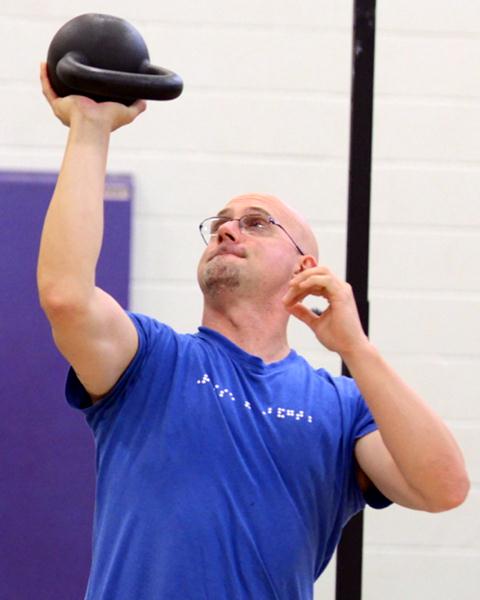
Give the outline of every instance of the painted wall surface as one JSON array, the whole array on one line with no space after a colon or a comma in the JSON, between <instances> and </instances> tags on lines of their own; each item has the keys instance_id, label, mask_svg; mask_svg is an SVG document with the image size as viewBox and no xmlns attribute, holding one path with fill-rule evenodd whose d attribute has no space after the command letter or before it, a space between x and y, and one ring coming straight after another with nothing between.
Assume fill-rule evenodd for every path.
<instances>
[{"instance_id":1,"label":"painted wall surface","mask_svg":"<svg viewBox=\"0 0 480 600\"><path fill-rule=\"evenodd\" d=\"M64 397L65 379L68 366L54 346L48 322L39 305L36 283L36 262L43 220L57 177L53 174L0 171L0 399L0 598L7 600L52 600L56 598L82 598L85 587L91 558L91 536L94 501L94 484L95 464L93 438L82 416L67 405ZM131 203L132 189L130 178L123 176L108 179L105 209L106 234L97 272L98 283L118 300L123 307L128 308Z\"/></svg>"},{"instance_id":2,"label":"painted wall surface","mask_svg":"<svg viewBox=\"0 0 480 600\"><path fill-rule=\"evenodd\" d=\"M319 238L322 260L339 273L344 273L351 51L352 2L348 0L306 0L300 3L283 0L223 0L131 3L124 0L83 2L8 0L0 6L0 90L0 168L58 170L67 131L53 117L38 88L38 66L54 33L66 20L87 10L120 15L132 21L144 35L153 62L178 71L186 82L183 96L170 104L150 103L147 112L131 126L113 133L109 170L133 173L137 184L133 223L132 308L161 318L181 331L196 330L202 305L195 278L196 261L202 247L196 223L217 211L232 195L247 191L270 191L286 199L310 219ZM430 515L394 508L382 512L366 511L364 596L369 600L476 599L480 585L480 397L476 375L480 369L480 285L479 256L480 123L480 16L477 0L400 1L378 3L371 250L371 336L374 342L449 424L464 450L473 488L465 505L446 514ZM339 360L319 347L310 333L300 324L291 324L291 343L315 364L339 372ZM331 567L316 586L317 598L333 599L333 571Z\"/></svg>"}]
</instances>

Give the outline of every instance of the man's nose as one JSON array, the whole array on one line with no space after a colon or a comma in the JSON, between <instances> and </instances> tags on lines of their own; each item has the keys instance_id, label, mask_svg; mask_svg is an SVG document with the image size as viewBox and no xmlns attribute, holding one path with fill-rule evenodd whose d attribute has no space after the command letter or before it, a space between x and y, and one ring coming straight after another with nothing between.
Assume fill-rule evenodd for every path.
<instances>
[{"instance_id":1,"label":"man's nose","mask_svg":"<svg viewBox=\"0 0 480 600\"><path fill-rule=\"evenodd\" d=\"M239 239L241 232L240 226L238 220L230 220L225 222L218 228L217 233L217 239L220 244L226 237L232 241L236 241Z\"/></svg>"}]
</instances>

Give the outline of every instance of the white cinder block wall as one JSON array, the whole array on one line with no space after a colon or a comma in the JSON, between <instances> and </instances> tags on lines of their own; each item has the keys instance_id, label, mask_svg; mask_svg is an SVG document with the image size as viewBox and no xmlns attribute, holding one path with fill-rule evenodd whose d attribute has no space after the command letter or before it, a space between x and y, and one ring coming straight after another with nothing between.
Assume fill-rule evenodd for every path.
<instances>
[{"instance_id":1,"label":"white cinder block wall","mask_svg":"<svg viewBox=\"0 0 480 600\"><path fill-rule=\"evenodd\" d=\"M136 124L113 134L109 171L133 173L136 181L131 308L162 318L184 332L197 328L202 304L195 282L196 259L202 247L197 231L197 221L215 212L230 196L247 191L269 191L286 199L309 217L318 233L323 261L344 274L348 155L351 34L353 0L265 0L179 0L171 2L111 0L104 2L7 0L0 6L0 113L0 169L58 170L67 131L53 119L37 84L38 66L55 31L67 20L84 12L103 12L127 18L139 28L148 44L153 62L180 72L186 82L184 96L171 103L152 103ZM480 546L480 401L476 374L480 371L479 191L480 187L480 12L477 0L429 0L422 2L391 0L378 3L371 263L371 337L395 365L449 423L464 450L473 485L469 499L460 509L437 516L394 508L382 512L366 511L364 594L365 600L471 600L478 598ZM293 324L290 341L316 365L340 371L337 358L318 348L313 336L300 325ZM334 564L316 585L316 598L334 598Z\"/></svg>"},{"instance_id":2,"label":"white cinder block wall","mask_svg":"<svg viewBox=\"0 0 480 600\"><path fill-rule=\"evenodd\" d=\"M480 390L475 376L480 366L480 272L478 261L480 254L480 166L480 80L476 75L480 61L480 10L477 2L445 0L409 2L379 2L376 86L376 106L373 187L373 221L371 265L372 315L372 337L406 378L423 393L431 405L447 420L465 452L472 483L471 496L461 508L437 516L393 508L380 514L366 513L365 598L407 600L473 599L479 595L480 471Z\"/></svg>"}]
</instances>

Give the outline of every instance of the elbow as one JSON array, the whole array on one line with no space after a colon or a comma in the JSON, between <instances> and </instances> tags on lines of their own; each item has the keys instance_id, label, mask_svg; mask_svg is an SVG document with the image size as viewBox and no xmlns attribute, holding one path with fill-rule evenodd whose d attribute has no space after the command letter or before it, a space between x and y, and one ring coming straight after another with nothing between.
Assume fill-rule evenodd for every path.
<instances>
[{"instance_id":1,"label":"elbow","mask_svg":"<svg viewBox=\"0 0 480 600\"><path fill-rule=\"evenodd\" d=\"M470 488L470 482L466 471L453 481L441 491L436 494L427 504L426 510L433 513L444 512L458 507L464 503L468 495Z\"/></svg>"},{"instance_id":2,"label":"elbow","mask_svg":"<svg viewBox=\"0 0 480 600\"><path fill-rule=\"evenodd\" d=\"M39 285L38 290L40 306L49 319L54 316L65 312L68 308L70 302L67 298L66 294L60 292L52 286L43 286Z\"/></svg>"},{"instance_id":3,"label":"elbow","mask_svg":"<svg viewBox=\"0 0 480 600\"><path fill-rule=\"evenodd\" d=\"M70 315L79 311L87 302L83 300L83 296L76 286L57 286L59 285L43 286L39 286L39 301L42 309L50 321L62 318L66 315Z\"/></svg>"},{"instance_id":4,"label":"elbow","mask_svg":"<svg viewBox=\"0 0 480 600\"><path fill-rule=\"evenodd\" d=\"M465 471L458 480L454 490L452 490L446 499L446 508L443 510L449 510L458 507L464 503L468 496L470 489L470 481L468 476Z\"/></svg>"}]
</instances>

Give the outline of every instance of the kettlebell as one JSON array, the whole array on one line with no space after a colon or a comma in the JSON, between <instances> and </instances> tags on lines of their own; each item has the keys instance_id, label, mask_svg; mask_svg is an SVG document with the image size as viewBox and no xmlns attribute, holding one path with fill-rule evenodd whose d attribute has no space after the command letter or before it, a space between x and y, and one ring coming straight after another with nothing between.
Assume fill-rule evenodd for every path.
<instances>
[{"instance_id":1,"label":"kettlebell","mask_svg":"<svg viewBox=\"0 0 480 600\"><path fill-rule=\"evenodd\" d=\"M64 24L54 36L48 49L47 60L48 75L53 89L61 97L73 94L87 96L98 102L113 101L129 105L137 99L168 100L177 98L182 93L183 83L180 77L171 71L151 64L147 47L140 33L126 20L114 16L94 13L88 13L76 17Z\"/></svg>"}]
</instances>

